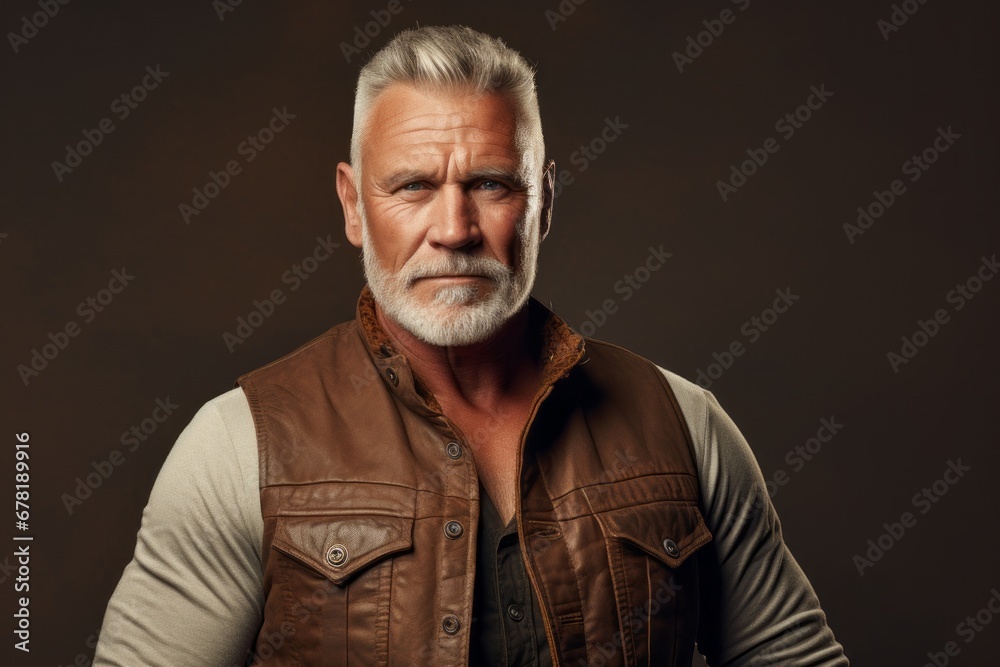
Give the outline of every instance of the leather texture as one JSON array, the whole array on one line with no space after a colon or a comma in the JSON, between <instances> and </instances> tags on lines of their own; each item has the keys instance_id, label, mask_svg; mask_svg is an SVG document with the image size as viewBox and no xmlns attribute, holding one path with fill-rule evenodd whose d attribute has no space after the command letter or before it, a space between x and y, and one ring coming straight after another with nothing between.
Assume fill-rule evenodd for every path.
<instances>
[{"instance_id":1,"label":"leather texture","mask_svg":"<svg viewBox=\"0 0 1000 667\"><path fill-rule=\"evenodd\" d=\"M465 441L377 323L371 292L365 286L358 301L357 318L337 326L278 361L240 377L257 428L263 520L264 620L255 647L255 665L468 665L479 507L479 477ZM525 565L539 600L554 665L691 665L698 618L697 550L712 539L698 505L699 491L687 426L666 380L653 363L616 346L580 336L534 298L529 299L530 329L539 339L543 378L521 438L517 519ZM462 456L448 456L450 442L462 444Z\"/></svg>"}]
</instances>

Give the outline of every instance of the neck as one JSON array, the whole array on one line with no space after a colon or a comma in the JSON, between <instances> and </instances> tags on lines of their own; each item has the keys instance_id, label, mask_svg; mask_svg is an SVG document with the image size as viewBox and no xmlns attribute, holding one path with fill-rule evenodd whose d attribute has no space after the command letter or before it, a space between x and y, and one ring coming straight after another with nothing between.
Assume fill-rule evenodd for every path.
<instances>
[{"instance_id":1,"label":"neck","mask_svg":"<svg viewBox=\"0 0 1000 667\"><path fill-rule=\"evenodd\" d=\"M400 352L405 355L414 372L434 395L442 405L458 403L464 406L490 411L529 388L532 392L538 376L538 347L529 329L529 312L527 303L496 332L484 341L466 346L436 346L422 341L385 314L376 302L375 310L379 323Z\"/></svg>"}]
</instances>

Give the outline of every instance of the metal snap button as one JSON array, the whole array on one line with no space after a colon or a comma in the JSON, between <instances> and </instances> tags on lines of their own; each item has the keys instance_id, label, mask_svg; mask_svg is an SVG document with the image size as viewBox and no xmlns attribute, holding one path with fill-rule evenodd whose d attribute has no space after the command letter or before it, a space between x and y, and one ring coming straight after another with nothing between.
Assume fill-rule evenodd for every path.
<instances>
[{"instance_id":1,"label":"metal snap button","mask_svg":"<svg viewBox=\"0 0 1000 667\"><path fill-rule=\"evenodd\" d=\"M451 539L456 539L462 536L464 532L464 528L460 522L456 521L449 521L445 524L444 531L447 537Z\"/></svg>"},{"instance_id":2,"label":"metal snap button","mask_svg":"<svg viewBox=\"0 0 1000 667\"><path fill-rule=\"evenodd\" d=\"M329 564L335 567L343 566L349 559L349 554L347 548L341 544L335 544L329 548L326 557Z\"/></svg>"},{"instance_id":3,"label":"metal snap button","mask_svg":"<svg viewBox=\"0 0 1000 667\"><path fill-rule=\"evenodd\" d=\"M387 378L391 381L394 386L398 386L398 382L399 380L398 375L392 367L388 367L385 371Z\"/></svg>"},{"instance_id":4,"label":"metal snap button","mask_svg":"<svg viewBox=\"0 0 1000 667\"><path fill-rule=\"evenodd\" d=\"M663 546L665 551L669 556L674 557L678 557L680 553L679 549L675 541L671 539L667 538L663 540Z\"/></svg>"},{"instance_id":5,"label":"metal snap button","mask_svg":"<svg viewBox=\"0 0 1000 667\"><path fill-rule=\"evenodd\" d=\"M524 612L521 606L515 603L508 605L507 612L511 619L516 622L520 622L524 617Z\"/></svg>"},{"instance_id":6,"label":"metal snap button","mask_svg":"<svg viewBox=\"0 0 1000 667\"><path fill-rule=\"evenodd\" d=\"M461 627L460 619L454 615L448 615L443 618L442 625L444 632L450 635L454 635L458 633Z\"/></svg>"},{"instance_id":7,"label":"metal snap button","mask_svg":"<svg viewBox=\"0 0 1000 667\"><path fill-rule=\"evenodd\" d=\"M461 445L457 442L452 441L447 444L446 448L447 454L452 460L456 460L461 458L463 453Z\"/></svg>"}]
</instances>

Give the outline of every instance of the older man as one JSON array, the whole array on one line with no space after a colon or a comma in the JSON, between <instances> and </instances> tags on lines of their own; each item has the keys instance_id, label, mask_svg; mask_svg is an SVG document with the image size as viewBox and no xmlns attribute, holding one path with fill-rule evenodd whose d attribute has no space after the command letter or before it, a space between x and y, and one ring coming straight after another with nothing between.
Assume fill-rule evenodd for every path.
<instances>
[{"instance_id":1,"label":"older man","mask_svg":"<svg viewBox=\"0 0 1000 667\"><path fill-rule=\"evenodd\" d=\"M809 583L783 543L778 521L749 447L710 393L624 349L580 336L531 296L540 242L549 232L554 166L546 160L532 70L519 55L495 39L466 28L423 28L396 36L361 72L356 98L351 163L337 166L337 185L350 242L361 248L367 284L358 299L356 319L336 326L291 354L239 379L239 387L207 404L184 431L165 463L146 507L135 554L107 608L95 665L140 665L613 665L690 664L696 641L711 665L847 665Z\"/></svg>"}]
</instances>

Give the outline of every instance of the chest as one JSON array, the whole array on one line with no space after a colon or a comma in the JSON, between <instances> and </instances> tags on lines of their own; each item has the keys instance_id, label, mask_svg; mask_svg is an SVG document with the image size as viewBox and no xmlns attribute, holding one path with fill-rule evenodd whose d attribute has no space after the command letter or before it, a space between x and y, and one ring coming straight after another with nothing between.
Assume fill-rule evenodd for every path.
<instances>
[{"instance_id":1,"label":"chest","mask_svg":"<svg viewBox=\"0 0 1000 667\"><path fill-rule=\"evenodd\" d=\"M517 484L517 468L520 438L528 416L528 406L511 405L493 414L476 411L455 411L448 417L461 431L465 438L465 446L473 456L480 479L505 523L514 515L516 508Z\"/></svg>"}]
</instances>

